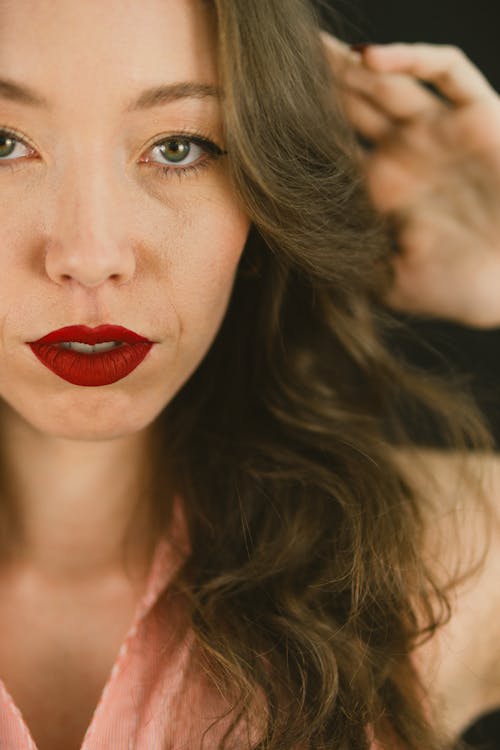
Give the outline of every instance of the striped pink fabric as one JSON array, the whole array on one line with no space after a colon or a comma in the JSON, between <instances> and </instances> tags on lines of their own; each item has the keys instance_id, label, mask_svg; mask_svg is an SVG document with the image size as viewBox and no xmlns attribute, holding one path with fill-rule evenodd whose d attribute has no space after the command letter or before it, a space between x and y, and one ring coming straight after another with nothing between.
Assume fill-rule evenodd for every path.
<instances>
[{"instance_id":1,"label":"striped pink fabric","mask_svg":"<svg viewBox=\"0 0 500 750\"><path fill-rule=\"evenodd\" d=\"M182 608L172 595L166 608L155 608L160 593L165 590L189 549L185 522L180 504L177 499L174 508L173 534L170 540L162 539L156 549L143 598L138 605L130 628L122 644L81 745L81 750L215 750L230 722L230 714L210 729L211 723L230 709L196 661L192 629L183 626ZM0 679L0 750L38 750L18 707ZM257 727L250 731L241 723L230 749L245 750L258 740Z\"/></svg>"}]
</instances>

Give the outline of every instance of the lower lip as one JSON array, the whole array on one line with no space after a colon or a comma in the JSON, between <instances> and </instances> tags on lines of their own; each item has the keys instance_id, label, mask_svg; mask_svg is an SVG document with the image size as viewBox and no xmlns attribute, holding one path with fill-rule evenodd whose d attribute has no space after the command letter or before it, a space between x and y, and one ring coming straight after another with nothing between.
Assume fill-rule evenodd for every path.
<instances>
[{"instance_id":1,"label":"lower lip","mask_svg":"<svg viewBox=\"0 0 500 750\"><path fill-rule=\"evenodd\" d=\"M28 344L39 361L59 377L72 384L82 386L101 386L111 384L122 379L135 370L144 359L154 344L147 342L134 344L124 344L107 352L100 352L92 354L84 354L73 350L65 349L53 344L33 343Z\"/></svg>"}]
</instances>

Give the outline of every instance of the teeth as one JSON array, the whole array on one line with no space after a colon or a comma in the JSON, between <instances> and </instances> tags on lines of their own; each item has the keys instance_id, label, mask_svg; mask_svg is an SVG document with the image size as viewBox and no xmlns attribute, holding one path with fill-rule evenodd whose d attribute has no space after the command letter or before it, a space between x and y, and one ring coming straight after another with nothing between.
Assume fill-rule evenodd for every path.
<instances>
[{"instance_id":1,"label":"teeth","mask_svg":"<svg viewBox=\"0 0 500 750\"><path fill-rule=\"evenodd\" d=\"M62 348L74 350L85 354L109 351L122 345L121 342L106 342L94 345L90 345L78 342L62 342L58 345Z\"/></svg>"}]
</instances>

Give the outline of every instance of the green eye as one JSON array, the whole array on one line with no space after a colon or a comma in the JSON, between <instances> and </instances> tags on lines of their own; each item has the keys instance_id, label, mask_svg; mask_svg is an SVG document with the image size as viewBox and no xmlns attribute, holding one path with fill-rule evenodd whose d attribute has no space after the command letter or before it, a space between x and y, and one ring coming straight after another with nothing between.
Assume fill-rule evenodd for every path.
<instances>
[{"instance_id":1,"label":"green eye","mask_svg":"<svg viewBox=\"0 0 500 750\"><path fill-rule=\"evenodd\" d=\"M17 141L15 138L11 138L5 131L0 131L0 157L10 156L13 151L14 151Z\"/></svg>"},{"instance_id":2,"label":"green eye","mask_svg":"<svg viewBox=\"0 0 500 750\"><path fill-rule=\"evenodd\" d=\"M206 167L228 153L212 141L200 134L182 133L184 134L171 134L155 142L150 149L153 156L145 159L145 163L158 168L161 177L171 177L175 175L179 179L188 174L193 174L199 170Z\"/></svg>"},{"instance_id":3,"label":"green eye","mask_svg":"<svg viewBox=\"0 0 500 750\"><path fill-rule=\"evenodd\" d=\"M167 159L174 162L181 162L189 155L191 148L191 144L189 139L181 138L171 138L159 145L158 147L163 156Z\"/></svg>"}]
</instances>

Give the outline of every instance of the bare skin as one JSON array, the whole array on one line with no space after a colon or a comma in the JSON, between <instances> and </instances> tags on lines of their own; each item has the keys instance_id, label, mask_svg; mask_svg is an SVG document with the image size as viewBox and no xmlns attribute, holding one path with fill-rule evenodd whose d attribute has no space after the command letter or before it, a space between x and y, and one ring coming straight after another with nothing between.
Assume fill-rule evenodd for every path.
<instances>
[{"instance_id":1,"label":"bare skin","mask_svg":"<svg viewBox=\"0 0 500 750\"><path fill-rule=\"evenodd\" d=\"M396 44L369 47L361 54L326 33L323 38L327 52L340 83L340 94L346 115L356 131L372 144L372 149L360 151L361 164L373 203L377 209L391 220L399 252L393 258L395 284L383 301L393 309L433 318L437 317L475 328L492 328L500 326L500 305L498 291L500 276L500 223L498 209L500 190L500 98L481 73L460 49L444 45ZM421 85L421 81L432 83L439 96Z\"/></svg>"},{"instance_id":2,"label":"bare skin","mask_svg":"<svg viewBox=\"0 0 500 750\"><path fill-rule=\"evenodd\" d=\"M78 750L109 676L120 646L131 624L140 589L125 582L106 580L97 584L92 581L72 585L48 586L33 578L12 577L0 580L0 675L27 725L39 750Z\"/></svg>"},{"instance_id":3,"label":"bare skin","mask_svg":"<svg viewBox=\"0 0 500 750\"><path fill-rule=\"evenodd\" d=\"M122 3L61 1L5 3L0 31L0 76L27 85L51 102L51 109L33 107L21 102L0 98L0 121L30 141L29 147L19 142L13 154L0 157L0 187L4 209L1 252L4 270L0 284L0 380L2 445L23 530L12 564L50 582L71 584L76 576L98 580L121 571L120 551L125 527L137 502L137 478L143 469L150 426L203 359L222 321L250 223L230 188L224 157L181 179L173 171L203 162L208 156L195 144L182 163L167 160L155 144L170 135L199 130L223 148L220 104L214 97L182 99L133 112L124 112L129 101L151 86L186 81L217 85L213 24L195 0L152 0L128 4L124 14ZM138 369L122 380L104 387L81 387L67 383L42 366L25 343L68 324L98 325L105 322L123 325L158 342ZM144 559L150 551L142 537L137 540ZM160 172L162 166L173 170L167 178Z\"/></svg>"},{"instance_id":4,"label":"bare skin","mask_svg":"<svg viewBox=\"0 0 500 750\"><path fill-rule=\"evenodd\" d=\"M416 649L414 659L425 688L429 711L440 725L444 725L455 743L477 717L500 706L500 648L498 636L498 613L500 609L498 574L500 566L500 457L496 454L462 454L422 448L414 449L395 448L393 455L410 482L422 495L426 510L427 532L424 555L427 563L442 585L462 575L468 575L448 593L451 606L451 619L438 629L431 639ZM473 471L477 483L467 484L462 474L465 464Z\"/></svg>"},{"instance_id":5,"label":"bare skin","mask_svg":"<svg viewBox=\"0 0 500 750\"><path fill-rule=\"evenodd\" d=\"M40 750L78 749L135 608L151 561L152 519L148 502L141 501L142 480L149 468L151 425L204 358L222 322L251 223L231 189L225 158L214 159L193 141L182 162L171 160L157 146L168 138L198 132L224 150L220 101L213 96L183 98L128 113L126 107L148 88L185 81L217 87L213 22L199 0L150 0L130 3L70 0L4 3L0 31L0 77L28 87L50 102L47 108L0 97L0 127L14 132L18 140L12 153L0 148L0 188L3 206L0 294L0 435L2 460L9 486L9 507L17 523L4 529L10 543L0 565L0 673L22 712ZM26 343L66 325L83 324L94 327L103 323L122 325L157 342L144 362L126 378L104 387L79 387L61 379L38 362ZM128 530L132 529L132 569L123 569L122 548ZM181 168L203 164L205 168L179 176ZM27 682L26 673L39 675Z\"/></svg>"}]
</instances>

